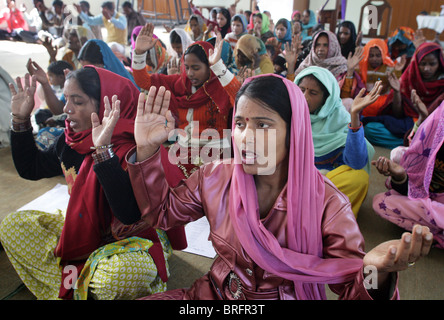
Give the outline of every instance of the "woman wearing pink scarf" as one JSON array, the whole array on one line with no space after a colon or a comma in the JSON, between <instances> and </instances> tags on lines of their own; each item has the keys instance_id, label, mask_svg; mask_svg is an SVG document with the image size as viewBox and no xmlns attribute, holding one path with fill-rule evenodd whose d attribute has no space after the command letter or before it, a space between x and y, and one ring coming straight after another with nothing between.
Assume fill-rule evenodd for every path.
<instances>
[{"instance_id":1,"label":"woman wearing pink scarf","mask_svg":"<svg viewBox=\"0 0 444 320\"><path fill-rule=\"evenodd\" d=\"M151 225L167 229L207 216L210 226L210 238L218 255L210 271L194 283L191 288L174 290L158 295L152 295L146 299L246 299L250 300L309 299L325 299L324 283L343 299L399 298L397 289L389 290L390 285L397 281L396 272L407 268L408 262L415 261L428 252L431 242L431 236L425 227L421 233L405 234L401 240L388 241L365 255L363 238L360 233L348 199L317 171L314 165L314 153L308 107L302 93L294 83L276 75L264 75L247 79L237 96L233 122L234 158L205 165L173 189L168 188L162 168L159 148L174 128L174 119L168 109L171 94L161 86L156 97L156 88L151 87L147 99L141 94L135 128L137 147L127 154L128 170L143 219ZM370 264L378 269L378 289L366 290L364 283L364 271ZM149 191L156 185L156 192Z\"/></svg>"},{"instance_id":2,"label":"woman wearing pink scarf","mask_svg":"<svg viewBox=\"0 0 444 320\"><path fill-rule=\"evenodd\" d=\"M417 222L427 226L433 234L437 247L444 248L444 142L444 102L420 125L409 147L398 164L383 157L373 162L379 172L390 177L389 183L390 191L376 195L373 200L373 207L378 215L407 230L411 230Z\"/></svg>"}]
</instances>

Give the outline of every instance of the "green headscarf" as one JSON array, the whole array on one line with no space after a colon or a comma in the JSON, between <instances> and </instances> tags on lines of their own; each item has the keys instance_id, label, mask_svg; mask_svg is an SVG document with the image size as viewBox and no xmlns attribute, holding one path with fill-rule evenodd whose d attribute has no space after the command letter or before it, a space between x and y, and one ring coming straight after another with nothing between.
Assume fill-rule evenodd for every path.
<instances>
[{"instance_id":1,"label":"green headscarf","mask_svg":"<svg viewBox=\"0 0 444 320\"><path fill-rule=\"evenodd\" d=\"M262 13L256 13L259 14L262 16L262 20L261 35L265 34L266 32L270 31L270 24L269 19L267 15L268 14Z\"/></svg>"},{"instance_id":2,"label":"green headscarf","mask_svg":"<svg viewBox=\"0 0 444 320\"><path fill-rule=\"evenodd\" d=\"M340 88L336 79L332 73L327 69L315 66L310 66L299 73L294 82L298 85L303 77L309 75L313 75L323 84L329 93L329 96L324 105L320 108L316 114L310 114L315 153L315 157L320 157L330 153L339 148L345 147L347 136L349 131L348 126L351 120L350 114L343 105L340 96ZM364 169L370 174L370 162L375 152L373 146L365 139L367 147L368 157L368 162Z\"/></svg>"}]
</instances>

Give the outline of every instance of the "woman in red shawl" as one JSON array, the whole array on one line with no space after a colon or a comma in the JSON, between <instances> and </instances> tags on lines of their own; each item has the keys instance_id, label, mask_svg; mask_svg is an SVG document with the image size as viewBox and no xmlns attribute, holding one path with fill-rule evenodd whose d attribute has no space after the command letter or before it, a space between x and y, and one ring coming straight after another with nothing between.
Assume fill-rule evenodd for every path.
<instances>
[{"instance_id":1,"label":"woman in red shawl","mask_svg":"<svg viewBox=\"0 0 444 320\"><path fill-rule=\"evenodd\" d=\"M418 111L415 107L411 99L411 91L415 89L418 96L426 106L429 113L431 113L440 105L444 98L444 56L442 48L438 44L427 42L418 47L408 67L405 71L400 79L403 108L406 115L414 118L418 118Z\"/></svg>"},{"instance_id":2,"label":"woman in red shawl","mask_svg":"<svg viewBox=\"0 0 444 320\"><path fill-rule=\"evenodd\" d=\"M10 214L1 223L0 238L11 262L26 285L38 299L68 299L73 297L86 299L89 293L94 299L131 299L148 293L166 290L167 272L165 259L171 252L171 247L164 232L147 227L140 219L140 212L134 197L127 172L124 156L134 145L134 121L139 92L131 81L104 69L89 66L68 74L63 91L67 100L64 110L67 115L65 131L47 151L40 151L36 148L29 118L34 105L35 79L26 74L25 89L17 79L18 92L10 85L12 96L12 122L11 147L14 163L20 176L26 179L36 180L64 174L70 196L65 214L54 214L38 211L21 211ZM120 116L110 141L100 146L101 121L106 124L110 115L109 98L116 94L120 101L113 97L113 104L120 104ZM130 278L124 271L136 260L147 267L131 274L133 280L142 277L145 281L129 284ZM106 175L107 167L113 163L118 166L120 173L111 177ZM123 279L126 284L106 287L104 280ZM30 246L34 249L30 252L24 248ZM94 128L90 122L93 114Z\"/></svg>"},{"instance_id":3,"label":"woman in red shawl","mask_svg":"<svg viewBox=\"0 0 444 320\"><path fill-rule=\"evenodd\" d=\"M184 53L181 59L180 73L171 75L153 74L148 74L145 69L146 53L154 45L152 24L147 24L140 32L136 40L132 66L134 79L140 88L147 90L152 86L159 87L163 86L172 93L170 108L182 133L178 137L178 141L162 149L164 165L169 167L168 182L173 186L177 185L183 178L187 178L204 163L218 159L224 151L230 152L228 137L224 137L224 129L228 129L235 97L240 87L240 83L222 62L221 55L223 41L219 33L215 48L207 42L196 42L184 49Z\"/></svg>"}]
</instances>

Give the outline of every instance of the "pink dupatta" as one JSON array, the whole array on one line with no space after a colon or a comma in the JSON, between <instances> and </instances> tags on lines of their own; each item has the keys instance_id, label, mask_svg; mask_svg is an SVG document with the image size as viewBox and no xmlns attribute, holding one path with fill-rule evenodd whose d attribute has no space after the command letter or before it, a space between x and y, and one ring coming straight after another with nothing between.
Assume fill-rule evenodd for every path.
<instances>
[{"instance_id":1,"label":"pink dupatta","mask_svg":"<svg viewBox=\"0 0 444 320\"><path fill-rule=\"evenodd\" d=\"M408 149L405 153L400 163L406 170L409 180L408 195L410 199L428 199L430 196L429 189L434 170L436 155L444 143L444 101L440 106L432 112L420 126L415 135Z\"/></svg>"},{"instance_id":2,"label":"pink dupatta","mask_svg":"<svg viewBox=\"0 0 444 320\"><path fill-rule=\"evenodd\" d=\"M294 281L296 297L300 299L326 299L324 284L337 284L353 280L362 268L363 263L361 259L323 259L322 223L325 186L323 178L314 165L314 150L311 130L311 126L307 103L301 91L294 83L279 76L267 74L246 79L245 84L258 77L265 76L275 76L282 79L287 88L291 103L292 110L291 129L291 140L289 154L289 168L287 186L288 200L287 209L287 247L281 247L277 239L262 223L259 217L258 199L253 175L246 174L243 169L237 148L234 148L235 165L230 192L230 216L237 236L243 247L250 257L263 269L275 275Z\"/></svg>"}]
</instances>

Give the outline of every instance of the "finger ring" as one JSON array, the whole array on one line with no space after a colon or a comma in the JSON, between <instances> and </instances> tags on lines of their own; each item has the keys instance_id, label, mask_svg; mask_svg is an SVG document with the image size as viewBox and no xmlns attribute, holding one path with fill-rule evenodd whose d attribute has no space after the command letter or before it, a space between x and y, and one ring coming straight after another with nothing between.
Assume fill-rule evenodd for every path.
<instances>
[{"instance_id":1,"label":"finger ring","mask_svg":"<svg viewBox=\"0 0 444 320\"><path fill-rule=\"evenodd\" d=\"M415 265L415 262L409 262L407 263L408 267L411 267Z\"/></svg>"}]
</instances>

